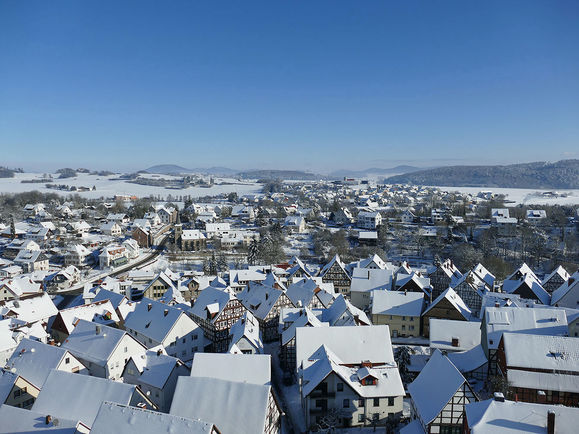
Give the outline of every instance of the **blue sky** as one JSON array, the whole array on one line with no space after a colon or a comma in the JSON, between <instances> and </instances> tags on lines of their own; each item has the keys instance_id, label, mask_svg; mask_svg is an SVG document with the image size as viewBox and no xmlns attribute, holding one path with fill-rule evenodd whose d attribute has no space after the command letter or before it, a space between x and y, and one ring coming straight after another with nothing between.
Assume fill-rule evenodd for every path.
<instances>
[{"instance_id":1,"label":"blue sky","mask_svg":"<svg viewBox=\"0 0 579 434\"><path fill-rule=\"evenodd\" d=\"M301 1L297 2L247 1L38 1L0 0L0 164L35 169L82 166L91 168L140 169L154 164L173 163L188 167L293 168L323 172L335 168L391 167L400 164L428 165L502 163L579 158L579 1L362 1Z\"/></svg>"}]
</instances>

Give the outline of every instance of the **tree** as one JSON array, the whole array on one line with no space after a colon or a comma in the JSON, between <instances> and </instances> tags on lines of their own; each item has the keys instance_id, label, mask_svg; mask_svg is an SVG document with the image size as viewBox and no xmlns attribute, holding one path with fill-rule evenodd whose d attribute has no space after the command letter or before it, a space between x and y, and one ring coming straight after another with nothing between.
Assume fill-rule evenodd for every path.
<instances>
[{"instance_id":1,"label":"tree","mask_svg":"<svg viewBox=\"0 0 579 434\"><path fill-rule=\"evenodd\" d=\"M259 244L256 238L253 238L249 246L248 251L247 260L249 265L255 265L258 259L259 255Z\"/></svg>"},{"instance_id":2,"label":"tree","mask_svg":"<svg viewBox=\"0 0 579 434\"><path fill-rule=\"evenodd\" d=\"M400 346L396 352L395 360L398 366L399 373L403 383L406 384L412 381L408 367L409 367L411 363L410 356L410 351L408 346Z\"/></svg>"},{"instance_id":3,"label":"tree","mask_svg":"<svg viewBox=\"0 0 579 434\"><path fill-rule=\"evenodd\" d=\"M223 273L227 271L228 270L228 266L227 261L224 254L220 253L217 259L217 265L216 263L217 272L219 273Z\"/></svg>"},{"instance_id":4,"label":"tree","mask_svg":"<svg viewBox=\"0 0 579 434\"><path fill-rule=\"evenodd\" d=\"M14 220L13 216L11 216L10 221L10 232L11 238L13 241L16 237L16 233Z\"/></svg>"}]
</instances>

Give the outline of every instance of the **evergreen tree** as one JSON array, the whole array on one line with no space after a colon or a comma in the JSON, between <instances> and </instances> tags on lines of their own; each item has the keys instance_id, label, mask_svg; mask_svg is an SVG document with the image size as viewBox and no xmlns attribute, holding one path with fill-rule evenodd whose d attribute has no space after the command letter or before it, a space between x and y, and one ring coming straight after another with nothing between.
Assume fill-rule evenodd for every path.
<instances>
[{"instance_id":1,"label":"evergreen tree","mask_svg":"<svg viewBox=\"0 0 579 434\"><path fill-rule=\"evenodd\" d=\"M400 376L404 384L410 383L411 379L410 373L408 368L411 362L410 359L410 349L406 346L400 346L397 351L395 359L399 370Z\"/></svg>"},{"instance_id":2,"label":"evergreen tree","mask_svg":"<svg viewBox=\"0 0 579 434\"><path fill-rule=\"evenodd\" d=\"M10 229L11 239L15 239L16 237L16 232L14 220L13 216L11 216L10 223Z\"/></svg>"},{"instance_id":3,"label":"evergreen tree","mask_svg":"<svg viewBox=\"0 0 579 434\"><path fill-rule=\"evenodd\" d=\"M258 259L259 255L259 246L258 242L256 238L253 238L249 246L247 259L249 265L255 265Z\"/></svg>"}]
</instances>

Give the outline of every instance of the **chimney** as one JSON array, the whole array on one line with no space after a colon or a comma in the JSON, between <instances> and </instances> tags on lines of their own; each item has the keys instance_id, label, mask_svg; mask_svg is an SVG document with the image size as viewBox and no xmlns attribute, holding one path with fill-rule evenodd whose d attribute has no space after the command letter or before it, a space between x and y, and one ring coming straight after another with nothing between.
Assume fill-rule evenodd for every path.
<instances>
[{"instance_id":1,"label":"chimney","mask_svg":"<svg viewBox=\"0 0 579 434\"><path fill-rule=\"evenodd\" d=\"M162 349L158 349L157 352L157 356L163 355L162 354Z\"/></svg>"},{"instance_id":2,"label":"chimney","mask_svg":"<svg viewBox=\"0 0 579 434\"><path fill-rule=\"evenodd\" d=\"M96 335L99 335L101 332L101 327L100 325L96 325Z\"/></svg>"},{"instance_id":3,"label":"chimney","mask_svg":"<svg viewBox=\"0 0 579 434\"><path fill-rule=\"evenodd\" d=\"M496 308L500 307L500 303L497 301L496 303L495 301L495 306Z\"/></svg>"},{"instance_id":4,"label":"chimney","mask_svg":"<svg viewBox=\"0 0 579 434\"><path fill-rule=\"evenodd\" d=\"M547 412L547 434L555 434L555 413L552 409Z\"/></svg>"},{"instance_id":5,"label":"chimney","mask_svg":"<svg viewBox=\"0 0 579 434\"><path fill-rule=\"evenodd\" d=\"M152 304L150 303L148 303L147 307L148 311L151 311L152 307Z\"/></svg>"},{"instance_id":6,"label":"chimney","mask_svg":"<svg viewBox=\"0 0 579 434\"><path fill-rule=\"evenodd\" d=\"M52 419L51 415L46 415L45 418L45 424L47 425L51 424L52 420ZM553 420L554 422L554 417Z\"/></svg>"},{"instance_id":7,"label":"chimney","mask_svg":"<svg viewBox=\"0 0 579 434\"><path fill-rule=\"evenodd\" d=\"M269 296L269 293L266 293L265 296L265 300L268 300Z\"/></svg>"},{"instance_id":8,"label":"chimney","mask_svg":"<svg viewBox=\"0 0 579 434\"><path fill-rule=\"evenodd\" d=\"M169 311L167 310L169 309L164 309L164 316L167 316Z\"/></svg>"},{"instance_id":9,"label":"chimney","mask_svg":"<svg viewBox=\"0 0 579 434\"><path fill-rule=\"evenodd\" d=\"M495 392L493 396L494 396L494 401L501 402L505 402L505 398L503 394L500 392Z\"/></svg>"},{"instance_id":10,"label":"chimney","mask_svg":"<svg viewBox=\"0 0 579 434\"><path fill-rule=\"evenodd\" d=\"M455 347L459 347L459 338L457 337L452 337L452 346Z\"/></svg>"}]
</instances>

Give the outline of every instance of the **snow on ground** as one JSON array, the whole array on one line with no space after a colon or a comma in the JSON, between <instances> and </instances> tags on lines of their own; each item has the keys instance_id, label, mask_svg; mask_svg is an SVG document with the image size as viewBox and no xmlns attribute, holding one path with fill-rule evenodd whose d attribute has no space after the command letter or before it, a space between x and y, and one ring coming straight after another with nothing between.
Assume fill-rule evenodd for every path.
<instances>
[{"instance_id":1,"label":"snow on ground","mask_svg":"<svg viewBox=\"0 0 579 434\"><path fill-rule=\"evenodd\" d=\"M490 191L496 194L505 194L507 199L514 202L508 206L514 206L519 204L528 205L574 205L579 204L579 189L565 190L547 190L531 189L509 188L496 188L474 187L439 187L440 190L448 192L456 192L467 193L475 195L482 191ZM565 197L546 197L542 195L546 192L556 192L561 195L565 195Z\"/></svg>"},{"instance_id":2,"label":"snow on ground","mask_svg":"<svg viewBox=\"0 0 579 434\"><path fill-rule=\"evenodd\" d=\"M21 193L35 190L45 193L55 193L65 196L77 193L83 197L94 199L103 197L108 198L118 195L124 195L142 197L147 197L151 195L165 197L169 196L190 195L191 197L212 196L234 192L240 196L258 194L261 190L261 185L254 182L238 181L234 179L222 178L215 178L216 185L207 188L201 187L191 187L179 190L169 189L162 187L134 184L118 179L120 175L102 176L87 174L78 174L75 178L57 179L54 174L53 184L58 185L62 184L70 186L91 188L96 187L94 191L78 192L65 191L46 188L45 183L21 183L22 180L42 179L44 174L36 173L16 173L14 178L0 178L0 193ZM163 175L158 177L169 179L173 177Z\"/></svg>"}]
</instances>

